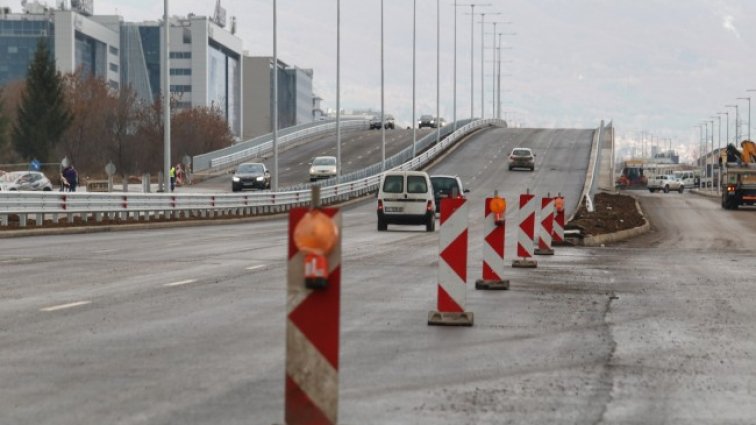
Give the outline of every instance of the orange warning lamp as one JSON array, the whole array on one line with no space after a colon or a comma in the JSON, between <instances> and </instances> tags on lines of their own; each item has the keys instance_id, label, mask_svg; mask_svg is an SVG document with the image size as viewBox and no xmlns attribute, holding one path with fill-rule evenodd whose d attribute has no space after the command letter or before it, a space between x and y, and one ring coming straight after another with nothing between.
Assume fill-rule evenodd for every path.
<instances>
[{"instance_id":1,"label":"orange warning lamp","mask_svg":"<svg viewBox=\"0 0 756 425\"><path fill-rule=\"evenodd\" d=\"M506 200L498 196L495 196L490 203L490 207L491 211L495 214L495 223L498 225L502 225L504 222L504 214L506 210Z\"/></svg>"},{"instance_id":2,"label":"orange warning lamp","mask_svg":"<svg viewBox=\"0 0 756 425\"><path fill-rule=\"evenodd\" d=\"M305 286L309 289L321 289L326 286L328 278L328 263L326 257L334 247L338 238L338 228L329 216L317 209L313 209L304 215L295 228L293 236L294 242L298 249L305 253Z\"/></svg>"},{"instance_id":3,"label":"orange warning lamp","mask_svg":"<svg viewBox=\"0 0 756 425\"><path fill-rule=\"evenodd\" d=\"M562 212L564 209L564 198L560 196L555 199L555 203L556 211L558 212Z\"/></svg>"}]
</instances>

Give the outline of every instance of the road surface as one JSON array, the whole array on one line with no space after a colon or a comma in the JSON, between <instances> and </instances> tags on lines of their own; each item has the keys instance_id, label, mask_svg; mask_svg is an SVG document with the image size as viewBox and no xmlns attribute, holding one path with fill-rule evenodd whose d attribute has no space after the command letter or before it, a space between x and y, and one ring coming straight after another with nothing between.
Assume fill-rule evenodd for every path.
<instances>
[{"instance_id":1,"label":"road surface","mask_svg":"<svg viewBox=\"0 0 756 425\"><path fill-rule=\"evenodd\" d=\"M756 420L756 391L753 255L756 250L756 211L722 211L716 201L693 194L638 194L655 230L634 241L609 248L558 248L555 257L540 257L538 270L507 269L513 288L505 292L467 291L467 309L475 313L474 328L433 328L426 325L427 312L435 307L438 233L425 233L423 227L390 226L388 232L377 233L374 199L345 208L341 324L340 423L351 424L752 423ZM257 223L8 240L0 257L0 424L270 424L283 422L286 221L266 220ZM509 200L507 260L511 260L516 217L514 196L525 190L566 194L568 212L573 211L587 166L592 131L566 130L493 129L477 133L430 171L439 174L459 174L471 190L469 283L480 275L483 199L496 188ZM504 159L513 146L533 147L537 155L536 172L507 171Z\"/></svg>"}]
</instances>

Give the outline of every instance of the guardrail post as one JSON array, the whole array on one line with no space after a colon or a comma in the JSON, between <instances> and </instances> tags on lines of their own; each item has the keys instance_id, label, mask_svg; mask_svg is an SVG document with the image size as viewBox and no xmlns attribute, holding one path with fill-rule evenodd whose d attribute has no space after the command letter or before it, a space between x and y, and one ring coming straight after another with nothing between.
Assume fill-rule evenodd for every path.
<instances>
[{"instance_id":1,"label":"guardrail post","mask_svg":"<svg viewBox=\"0 0 756 425\"><path fill-rule=\"evenodd\" d=\"M37 213L35 216L35 225L41 227L44 223L44 213Z\"/></svg>"},{"instance_id":2,"label":"guardrail post","mask_svg":"<svg viewBox=\"0 0 756 425\"><path fill-rule=\"evenodd\" d=\"M144 173L142 177L142 189L143 193L150 193L151 191L151 177L149 173Z\"/></svg>"},{"instance_id":3,"label":"guardrail post","mask_svg":"<svg viewBox=\"0 0 756 425\"><path fill-rule=\"evenodd\" d=\"M19 227L26 227L27 225L27 214L19 214Z\"/></svg>"}]
</instances>

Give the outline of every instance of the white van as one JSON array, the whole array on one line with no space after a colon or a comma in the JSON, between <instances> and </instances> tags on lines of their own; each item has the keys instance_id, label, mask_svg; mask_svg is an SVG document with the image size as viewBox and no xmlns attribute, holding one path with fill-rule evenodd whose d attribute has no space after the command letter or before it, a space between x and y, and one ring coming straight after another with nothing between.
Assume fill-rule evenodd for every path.
<instances>
[{"instance_id":1,"label":"white van","mask_svg":"<svg viewBox=\"0 0 756 425\"><path fill-rule=\"evenodd\" d=\"M418 225L425 225L428 232L433 232L435 228L435 203L431 181L427 173L420 171L388 171L382 176L378 194L377 217L377 229L384 232L389 224Z\"/></svg>"}]
</instances>

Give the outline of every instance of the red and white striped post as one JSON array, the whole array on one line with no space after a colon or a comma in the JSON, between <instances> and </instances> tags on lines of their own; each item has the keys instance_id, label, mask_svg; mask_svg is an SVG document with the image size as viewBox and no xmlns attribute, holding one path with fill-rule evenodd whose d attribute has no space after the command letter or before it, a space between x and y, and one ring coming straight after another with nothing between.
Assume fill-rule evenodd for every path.
<instances>
[{"instance_id":1,"label":"red and white striped post","mask_svg":"<svg viewBox=\"0 0 756 425\"><path fill-rule=\"evenodd\" d=\"M506 211L506 201L498 196L498 192L495 192L493 198L486 198L484 212L484 235L483 252L482 279L476 280L476 289L487 290L504 290L509 289L509 280L504 280L505 229L506 221L505 217Z\"/></svg>"},{"instance_id":2,"label":"red and white striped post","mask_svg":"<svg viewBox=\"0 0 756 425\"><path fill-rule=\"evenodd\" d=\"M519 212L520 222L517 233L518 238L517 243L517 255L519 258L513 261L512 266L516 268L537 268L537 262L532 259L534 252L534 246L536 214L536 197L529 193L529 188L525 194L520 194L519 205Z\"/></svg>"},{"instance_id":3,"label":"red and white striped post","mask_svg":"<svg viewBox=\"0 0 756 425\"><path fill-rule=\"evenodd\" d=\"M554 251L552 248L552 237L554 217L554 199L549 194L541 199L540 226L538 234L538 246L534 252L537 255L554 255Z\"/></svg>"},{"instance_id":4,"label":"red and white striped post","mask_svg":"<svg viewBox=\"0 0 756 425\"><path fill-rule=\"evenodd\" d=\"M468 247L468 206L465 198L442 198L440 212L440 252L437 293L437 310L428 312L428 325L453 326L473 326L473 312L465 312Z\"/></svg>"},{"instance_id":5,"label":"red and white striped post","mask_svg":"<svg viewBox=\"0 0 756 425\"><path fill-rule=\"evenodd\" d=\"M341 235L342 218L339 208L324 208L317 210L330 218L337 230L335 243L326 255L327 275L323 286L316 289L308 289L305 276L305 259L308 255L298 247L294 240L294 231L310 209L298 207L291 210L289 216L287 295L288 300L286 334L285 423L289 425L320 424L337 425L340 313L340 285ZM319 197L313 192L313 205L318 206Z\"/></svg>"},{"instance_id":6,"label":"red and white striped post","mask_svg":"<svg viewBox=\"0 0 756 425\"><path fill-rule=\"evenodd\" d=\"M554 223L552 235L553 239L552 246L562 246L566 245L564 233L565 227L565 218L564 197L559 193L555 199L555 210Z\"/></svg>"}]
</instances>

